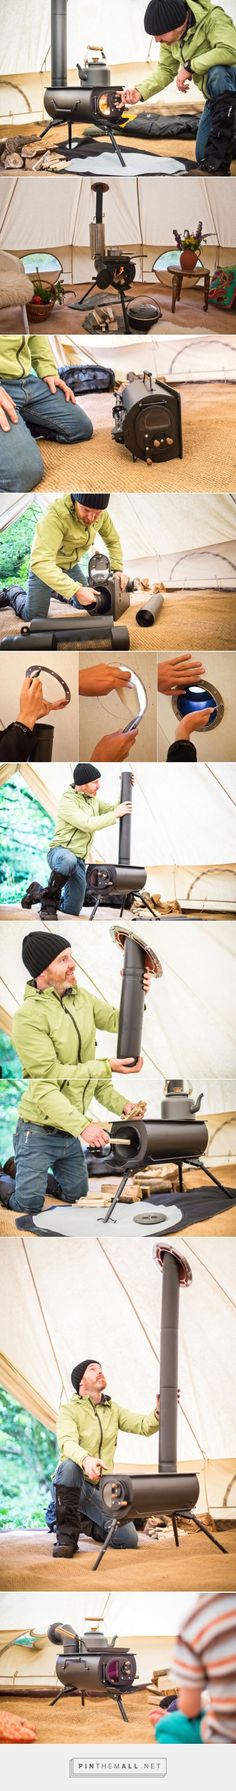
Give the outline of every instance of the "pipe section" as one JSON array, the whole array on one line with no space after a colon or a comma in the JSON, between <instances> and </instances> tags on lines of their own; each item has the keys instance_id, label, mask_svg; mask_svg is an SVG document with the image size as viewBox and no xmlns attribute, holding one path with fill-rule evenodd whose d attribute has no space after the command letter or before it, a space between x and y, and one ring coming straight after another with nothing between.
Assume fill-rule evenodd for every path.
<instances>
[{"instance_id":1,"label":"pipe section","mask_svg":"<svg viewBox=\"0 0 236 1791\"><path fill-rule=\"evenodd\" d=\"M147 628L153 626L159 614L164 602L164 594L160 593L154 593L146 605L137 610L135 619L137 624L140 628Z\"/></svg>"},{"instance_id":2,"label":"pipe section","mask_svg":"<svg viewBox=\"0 0 236 1791\"><path fill-rule=\"evenodd\" d=\"M51 85L57 89L66 87L67 79L67 0L51 0Z\"/></svg>"},{"instance_id":3,"label":"pipe section","mask_svg":"<svg viewBox=\"0 0 236 1791\"><path fill-rule=\"evenodd\" d=\"M130 864L131 852L131 835L132 815L131 814L120 817L119 828L119 837L118 860L120 866L125 866ZM132 802L132 797L133 781L131 772L128 770L121 774L121 802Z\"/></svg>"}]
</instances>

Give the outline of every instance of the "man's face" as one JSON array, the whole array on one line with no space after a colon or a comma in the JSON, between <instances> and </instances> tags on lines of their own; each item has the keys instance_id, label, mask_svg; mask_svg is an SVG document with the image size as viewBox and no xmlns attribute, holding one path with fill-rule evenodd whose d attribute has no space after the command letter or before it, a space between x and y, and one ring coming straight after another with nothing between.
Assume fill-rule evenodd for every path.
<instances>
[{"instance_id":1,"label":"man's face","mask_svg":"<svg viewBox=\"0 0 236 1791\"><path fill-rule=\"evenodd\" d=\"M102 1393L105 1389L107 1384L101 1365L94 1362L91 1362L86 1370L80 1385L80 1396L85 1397L90 1397L98 1401L101 1397Z\"/></svg>"},{"instance_id":2,"label":"man's face","mask_svg":"<svg viewBox=\"0 0 236 1791\"><path fill-rule=\"evenodd\" d=\"M176 29L158 36L155 34L154 40L158 43L172 44L175 41L181 38L184 34L186 29L187 19L181 26Z\"/></svg>"},{"instance_id":3,"label":"man's face","mask_svg":"<svg viewBox=\"0 0 236 1791\"><path fill-rule=\"evenodd\" d=\"M95 796L99 789L100 785L100 777L88 783L83 785L74 785L75 791L79 796L81 793L89 796Z\"/></svg>"},{"instance_id":4,"label":"man's face","mask_svg":"<svg viewBox=\"0 0 236 1791\"><path fill-rule=\"evenodd\" d=\"M58 994L62 993L68 988L72 986L76 986L75 965L70 946L68 946L58 955L41 975L37 979L37 987L41 990L47 987L51 987L55 989Z\"/></svg>"},{"instance_id":5,"label":"man's face","mask_svg":"<svg viewBox=\"0 0 236 1791\"><path fill-rule=\"evenodd\" d=\"M83 505L76 500L75 505L75 511L77 516L80 521L84 523L86 527L94 524L97 520L101 513L100 511L95 508L91 506L87 506Z\"/></svg>"}]
</instances>

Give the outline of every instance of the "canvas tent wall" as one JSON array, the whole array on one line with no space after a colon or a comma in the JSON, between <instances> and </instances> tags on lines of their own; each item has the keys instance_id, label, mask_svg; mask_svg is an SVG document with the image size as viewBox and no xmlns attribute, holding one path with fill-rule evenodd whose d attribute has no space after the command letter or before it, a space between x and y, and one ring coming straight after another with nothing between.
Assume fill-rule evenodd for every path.
<instances>
[{"instance_id":1,"label":"canvas tent wall","mask_svg":"<svg viewBox=\"0 0 236 1791\"><path fill-rule=\"evenodd\" d=\"M211 649L204 654L204 684L216 692L216 701L218 709L218 724L208 732L204 730L200 737L194 733L194 717L193 721L193 738L197 748L198 760L204 761L207 754L211 755L211 761L217 768L217 761L222 758L228 761L235 761L236 747L236 654L224 651L220 653ZM158 713L158 757L165 761L168 749L173 740L176 726L176 699L169 696L161 696L159 700Z\"/></svg>"},{"instance_id":2,"label":"canvas tent wall","mask_svg":"<svg viewBox=\"0 0 236 1791\"><path fill-rule=\"evenodd\" d=\"M185 493L126 494L113 492L110 501L110 512L122 540L124 563L130 576L141 579L148 574L150 580L159 579L170 589L226 588L236 590L236 494L232 493ZM1 531L8 529L32 504L32 495L0 494L0 579L1 575ZM55 497L47 491L37 493L38 515L46 514Z\"/></svg>"},{"instance_id":3,"label":"canvas tent wall","mask_svg":"<svg viewBox=\"0 0 236 1791\"><path fill-rule=\"evenodd\" d=\"M142 1095L148 1102L149 1117L156 1116L159 1092L166 1077L175 1075L198 1080L198 1090L211 1080L214 1065L214 1081L228 1079L232 1086L235 1073L235 921L182 921L180 925L162 919L158 924L158 938L154 942L153 923L139 923L139 936L157 950L163 970L162 978L152 981L144 1016L142 1048L143 1052ZM71 943L76 965L77 982L96 996L103 995L116 1006L120 1003L122 961L121 954L111 935L111 929L100 922L83 924L67 916L67 937ZM23 998L26 979L21 953L22 942L26 929L25 915L21 920L0 921L0 999L2 1014L1 1024L10 1030L14 1012ZM126 1099L137 1100L136 1076L126 1076ZM109 1055L110 1034L99 1032L99 1055ZM123 1077L116 1075L115 1085L124 1097ZM40 926L37 913L30 921L31 928ZM129 917L129 933L136 926ZM8 956L6 961L6 927L7 933Z\"/></svg>"},{"instance_id":4,"label":"canvas tent wall","mask_svg":"<svg viewBox=\"0 0 236 1791\"><path fill-rule=\"evenodd\" d=\"M185 182L179 176L158 181L158 206L156 202L156 181L144 175L122 179L113 175L104 198L104 217L107 248L119 244L135 251L137 277L150 280L151 274L157 292L156 278L152 271L153 260L164 248L175 248L173 233L177 218L179 230L185 229L191 211L191 228L196 229L200 214L204 231L208 238L203 254L204 264L214 267L218 260L230 262L235 245L235 214L230 183L224 176L219 182L213 175L210 182L200 173L197 181L188 176L188 206L186 210ZM65 276L73 281L88 280L95 273L90 249L89 226L95 214L95 202L91 177L71 173L69 181L67 173L47 175L47 203L45 203L45 175L32 175L26 186L17 173L0 175L0 249L24 255L31 252L53 251L61 260Z\"/></svg>"},{"instance_id":5,"label":"canvas tent wall","mask_svg":"<svg viewBox=\"0 0 236 1791\"><path fill-rule=\"evenodd\" d=\"M103 43L113 79L126 83L149 73L149 63L156 63L158 59L158 48L147 36L144 30L144 0L120 0L119 8L110 5L110 0L86 0L86 9L76 0L68 0L67 17L68 72L77 79L77 64L83 61L88 43ZM31 0L25 0L24 13L24 31L16 0L11 0L11 12L6 14L4 0L0 0L0 26L3 42L3 103L7 110L11 103L13 119L26 116L28 111L39 117L43 116L43 98L45 86L45 74L51 65L50 41L51 37L50 0L36 0L32 10ZM199 104L199 90L194 86L189 104ZM164 97L166 104L173 103L173 88L167 88ZM18 78L24 74L24 88ZM7 77L13 77L13 82L8 83ZM236 3L232 0L231 12ZM178 94L178 106L182 98Z\"/></svg>"},{"instance_id":6,"label":"canvas tent wall","mask_svg":"<svg viewBox=\"0 0 236 1791\"><path fill-rule=\"evenodd\" d=\"M195 766L194 801L193 806L191 768L187 765L168 764L168 786L163 766L153 767L151 781L149 766L137 763L132 795L132 818L131 855L132 863L138 863L141 839L144 865L155 869L156 884L164 866L165 874L175 872L181 874L181 889L187 894L190 880L189 871L191 867L202 868L211 885L211 866L227 867L233 879L236 860L235 841L236 770L235 765L218 764L213 770L210 763ZM60 798L73 779L74 762L54 763L37 766L22 765L19 771L12 766L2 764L0 772L0 787L13 778L16 789L19 775L33 795L55 822ZM101 794L106 802L120 801L120 768L103 763L101 767ZM107 862L108 835L99 833L90 855L92 862ZM116 863L118 842L117 822L109 830L109 861ZM165 798L168 787L168 805ZM233 897L233 881L230 891Z\"/></svg>"},{"instance_id":7,"label":"canvas tent wall","mask_svg":"<svg viewBox=\"0 0 236 1791\"><path fill-rule=\"evenodd\" d=\"M103 43L113 79L129 85L135 80L148 75L150 67L158 61L158 46L144 32L144 0L120 0L119 8L112 6L109 0L86 0L86 9L76 0L68 0L67 11L68 57L68 72L77 79L77 63L83 61L88 43ZM31 0L24 0L24 29L17 0L11 0L11 9L6 10L4 0L0 0L0 28L2 39L2 69L3 105L7 116L11 107L12 120L30 115L43 117L43 98L45 86L45 74L51 65L50 44L51 33L50 20L50 0L36 0L32 9ZM194 109L202 104L201 95L197 86L192 82L191 93L186 96L177 92L175 84L166 88L160 99L156 96L152 104L168 108L176 105ZM236 23L236 0L230 0L230 14ZM227 3L221 10L228 11ZM19 78L24 75L24 85Z\"/></svg>"},{"instance_id":8,"label":"canvas tent wall","mask_svg":"<svg viewBox=\"0 0 236 1791\"><path fill-rule=\"evenodd\" d=\"M146 339L139 336L132 337L132 370L142 378L148 362L148 373L157 378L164 379L177 385L200 383L218 382L224 379L225 383L236 383L236 342L234 336L220 337L213 333L207 335L183 334L180 340L174 337L148 338L148 352ZM49 337L58 365L93 363L96 357L93 349L84 346L84 339L76 335L63 335ZM112 366L117 377L126 379L130 370L131 354L129 337L125 336L118 338L114 336L112 343ZM111 343L105 335L100 353L100 359L103 366L111 366Z\"/></svg>"},{"instance_id":9,"label":"canvas tent wall","mask_svg":"<svg viewBox=\"0 0 236 1791\"><path fill-rule=\"evenodd\" d=\"M103 1364L109 1390L118 1402L138 1411L151 1410L159 1382L159 1356L162 1277L148 1239L144 1253L142 1241L135 1241L131 1261L129 1244L123 1241L68 1240L66 1253L62 1253L60 1241L54 1240L53 1254L48 1249L47 1241L42 1238L39 1252L31 1240L4 1242L5 1262L1 1324L1 1380L29 1410L42 1407L42 1421L54 1428L59 1402L70 1397L72 1365L93 1347ZM205 1510L208 1497L208 1472L210 1504L232 1514L236 1504L236 1486L226 1495L235 1470L235 1400L234 1377L235 1341L235 1239L229 1252L227 1240L211 1238L208 1242L199 1238L183 1244L192 1272L192 1286L181 1298L179 1360L180 1400L178 1426L178 1460L181 1464L194 1461L201 1480L200 1504ZM147 1439L120 1432L117 1451L117 1462L158 1465L157 1437Z\"/></svg>"},{"instance_id":10,"label":"canvas tent wall","mask_svg":"<svg viewBox=\"0 0 236 1791\"><path fill-rule=\"evenodd\" d=\"M80 1635L86 1633L90 1626L98 1628L98 1634L106 1634L110 1640L115 1634L118 1641L128 1643L135 1653L140 1681L150 1681L154 1667L160 1671L160 1685L163 1691L173 1682L171 1667L174 1650L174 1637L193 1604L192 1594L142 1594L141 1600L137 1593L98 1593L78 1594L69 1592L60 1594L60 1618L71 1625ZM12 1684L25 1690L55 1687L56 1659L55 1648L47 1640L47 1629L55 1619L55 1598L52 1593L38 1593L35 1606L35 1595L25 1593L3 1594L1 1599L0 1664L2 1689L11 1688ZM16 1638L27 1637L30 1631L35 1639L35 1646L31 1648ZM170 1681L166 1680L166 1671L170 1666Z\"/></svg>"}]
</instances>

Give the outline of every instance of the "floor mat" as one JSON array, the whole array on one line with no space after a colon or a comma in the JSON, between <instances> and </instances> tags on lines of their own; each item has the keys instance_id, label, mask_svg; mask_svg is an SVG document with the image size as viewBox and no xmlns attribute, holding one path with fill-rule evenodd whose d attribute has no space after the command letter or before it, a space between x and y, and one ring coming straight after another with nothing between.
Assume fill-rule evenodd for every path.
<instances>
[{"instance_id":1,"label":"floor mat","mask_svg":"<svg viewBox=\"0 0 236 1791\"><path fill-rule=\"evenodd\" d=\"M78 480L79 469L82 489L92 492L96 490L126 491L143 491L205 491L206 487L210 491L234 490L235 472L236 389L231 381L221 379L210 384L198 382L179 387L182 404L184 458L147 466L144 461L135 462L125 448L111 438L113 394L87 395L83 401L85 411L92 419L94 430L93 438L80 445L69 446L43 441L42 448L45 471L40 488L52 491L73 490ZM148 364L147 342L144 353ZM132 354L129 362L132 368Z\"/></svg>"},{"instance_id":2,"label":"floor mat","mask_svg":"<svg viewBox=\"0 0 236 1791\"><path fill-rule=\"evenodd\" d=\"M157 157L150 151L137 151L122 149L123 167L120 163L118 157L114 154L112 163L112 152L105 150L99 158L99 176L113 175L132 176L138 177L144 174L148 175L152 174L157 178ZM173 175L184 175L193 170L193 164L184 158L169 157L161 156L158 160L158 175L168 176ZM93 153L87 154L86 163L86 172L89 177L97 172L98 159ZM66 163L67 171L74 173L81 170L81 153L77 154L72 161Z\"/></svg>"},{"instance_id":3,"label":"floor mat","mask_svg":"<svg viewBox=\"0 0 236 1791\"><path fill-rule=\"evenodd\" d=\"M101 1237L102 1235L113 1236L115 1228L118 1235L126 1236L133 1235L155 1236L169 1231L172 1235L197 1223L208 1219L236 1205L236 1194L229 1188L229 1197L213 1189L211 1194L202 1186L181 1195L165 1194L165 1198L156 1196L156 1201L139 1203L138 1215L136 1205L118 1203L112 1218L106 1225L107 1209L75 1205L67 1207L53 1206L37 1215L24 1216L16 1220L17 1230L44 1236L86 1236Z\"/></svg>"}]
</instances>

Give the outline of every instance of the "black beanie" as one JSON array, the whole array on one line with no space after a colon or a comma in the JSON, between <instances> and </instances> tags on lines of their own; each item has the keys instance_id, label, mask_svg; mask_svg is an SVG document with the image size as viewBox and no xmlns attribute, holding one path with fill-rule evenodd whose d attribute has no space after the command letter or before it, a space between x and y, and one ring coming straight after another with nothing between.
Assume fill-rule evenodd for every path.
<instances>
[{"instance_id":1,"label":"black beanie","mask_svg":"<svg viewBox=\"0 0 236 1791\"><path fill-rule=\"evenodd\" d=\"M149 36L162 36L166 33L179 28L183 25L186 19L188 8L184 0L149 0L144 17L144 26L145 30Z\"/></svg>"},{"instance_id":2,"label":"black beanie","mask_svg":"<svg viewBox=\"0 0 236 1791\"><path fill-rule=\"evenodd\" d=\"M74 768L73 778L74 784L82 785L93 781L93 778L101 778L101 773L95 765L90 763L79 763Z\"/></svg>"},{"instance_id":3,"label":"black beanie","mask_svg":"<svg viewBox=\"0 0 236 1791\"><path fill-rule=\"evenodd\" d=\"M25 966L34 980L51 964L70 943L65 937L55 933L48 933L43 930L34 932L33 930L23 938L22 953L22 958Z\"/></svg>"},{"instance_id":4,"label":"black beanie","mask_svg":"<svg viewBox=\"0 0 236 1791\"><path fill-rule=\"evenodd\" d=\"M75 1390L78 1395L79 1393L80 1384L82 1380L87 1368L91 1363L96 1361L96 1366L101 1364L93 1357L91 1357L82 1361L76 1366L72 1372L71 1376L71 1380L72 1384Z\"/></svg>"},{"instance_id":5,"label":"black beanie","mask_svg":"<svg viewBox=\"0 0 236 1791\"><path fill-rule=\"evenodd\" d=\"M111 495L107 493L99 494L90 493L86 494L79 492L75 493L71 493L72 501L77 501L82 505L89 508L94 508L100 511L106 510Z\"/></svg>"}]
</instances>

